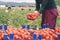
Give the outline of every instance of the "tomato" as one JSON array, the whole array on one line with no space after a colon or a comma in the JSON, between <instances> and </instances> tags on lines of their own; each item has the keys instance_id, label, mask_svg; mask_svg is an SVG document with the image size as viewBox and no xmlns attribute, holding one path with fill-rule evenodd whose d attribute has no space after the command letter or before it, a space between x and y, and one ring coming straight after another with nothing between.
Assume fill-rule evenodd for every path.
<instances>
[{"instance_id":1,"label":"tomato","mask_svg":"<svg viewBox=\"0 0 60 40\"><path fill-rule=\"evenodd\" d=\"M39 15L40 17L40 13L36 12L35 13L31 13L27 15L27 19L32 20L34 20L38 18Z\"/></svg>"},{"instance_id":2,"label":"tomato","mask_svg":"<svg viewBox=\"0 0 60 40\"><path fill-rule=\"evenodd\" d=\"M49 36L46 36L46 40L49 40L50 39Z\"/></svg>"},{"instance_id":3,"label":"tomato","mask_svg":"<svg viewBox=\"0 0 60 40\"><path fill-rule=\"evenodd\" d=\"M52 32L50 30L49 33L50 34L55 38L59 37L58 36Z\"/></svg>"},{"instance_id":4,"label":"tomato","mask_svg":"<svg viewBox=\"0 0 60 40\"><path fill-rule=\"evenodd\" d=\"M14 38L17 39L20 37L18 35L14 35Z\"/></svg>"},{"instance_id":5,"label":"tomato","mask_svg":"<svg viewBox=\"0 0 60 40\"><path fill-rule=\"evenodd\" d=\"M42 36L42 40L53 40L51 39L56 38L57 40L58 36L59 35L56 35L60 33L60 28L55 28L55 30L47 28L43 29L35 29L37 30L29 29L30 30L24 29L20 27L21 28L7 28L6 32L8 35L9 37L11 32L14 34L14 38L17 39L21 39L26 38L31 39L33 37L30 35L35 33L37 36L36 35L37 39L40 33ZM4 31L2 30L0 30L0 40L2 40L4 35ZM32 16L30 17L34 18ZM33 14L29 14L31 15ZM35 16L35 15L34 14L34 16ZM31 33L30 34L30 32L31 32ZM56 34L55 35L55 33L56 33Z\"/></svg>"},{"instance_id":6,"label":"tomato","mask_svg":"<svg viewBox=\"0 0 60 40\"><path fill-rule=\"evenodd\" d=\"M16 36L17 32L17 31L13 30L13 32Z\"/></svg>"},{"instance_id":7,"label":"tomato","mask_svg":"<svg viewBox=\"0 0 60 40\"><path fill-rule=\"evenodd\" d=\"M47 39L43 39L41 40L45 40Z\"/></svg>"}]
</instances>

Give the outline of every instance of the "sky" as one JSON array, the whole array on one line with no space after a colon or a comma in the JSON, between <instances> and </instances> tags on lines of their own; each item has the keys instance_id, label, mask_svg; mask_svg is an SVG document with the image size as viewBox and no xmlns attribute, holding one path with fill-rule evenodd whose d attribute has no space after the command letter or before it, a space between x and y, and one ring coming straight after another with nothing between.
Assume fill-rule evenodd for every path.
<instances>
[{"instance_id":1,"label":"sky","mask_svg":"<svg viewBox=\"0 0 60 40\"><path fill-rule=\"evenodd\" d=\"M0 0L0 1L9 2L26 2L31 3L35 3L35 0Z\"/></svg>"}]
</instances>

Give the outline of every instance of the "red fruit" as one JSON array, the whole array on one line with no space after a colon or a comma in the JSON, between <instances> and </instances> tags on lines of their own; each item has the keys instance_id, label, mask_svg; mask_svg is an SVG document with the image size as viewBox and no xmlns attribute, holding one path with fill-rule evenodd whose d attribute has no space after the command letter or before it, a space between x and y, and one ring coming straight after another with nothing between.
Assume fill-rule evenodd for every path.
<instances>
[{"instance_id":1,"label":"red fruit","mask_svg":"<svg viewBox=\"0 0 60 40\"><path fill-rule=\"evenodd\" d=\"M22 34L23 33L17 32L17 35L21 36Z\"/></svg>"},{"instance_id":2,"label":"red fruit","mask_svg":"<svg viewBox=\"0 0 60 40\"><path fill-rule=\"evenodd\" d=\"M49 33L50 34L55 38L59 37L58 36L52 32L50 30Z\"/></svg>"},{"instance_id":3,"label":"red fruit","mask_svg":"<svg viewBox=\"0 0 60 40\"><path fill-rule=\"evenodd\" d=\"M9 32L7 29L6 31L7 35Z\"/></svg>"},{"instance_id":4,"label":"red fruit","mask_svg":"<svg viewBox=\"0 0 60 40\"><path fill-rule=\"evenodd\" d=\"M58 32L59 31L58 28L55 28L55 31Z\"/></svg>"},{"instance_id":5,"label":"red fruit","mask_svg":"<svg viewBox=\"0 0 60 40\"><path fill-rule=\"evenodd\" d=\"M2 38L0 35L0 40Z\"/></svg>"},{"instance_id":6,"label":"red fruit","mask_svg":"<svg viewBox=\"0 0 60 40\"><path fill-rule=\"evenodd\" d=\"M13 30L13 32L16 36L17 32L17 31Z\"/></svg>"},{"instance_id":7,"label":"red fruit","mask_svg":"<svg viewBox=\"0 0 60 40\"><path fill-rule=\"evenodd\" d=\"M53 36L50 36L50 40L53 40Z\"/></svg>"},{"instance_id":8,"label":"red fruit","mask_svg":"<svg viewBox=\"0 0 60 40\"><path fill-rule=\"evenodd\" d=\"M36 30L30 29L30 32L34 33L35 31Z\"/></svg>"},{"instance_id":9,"label":"red fruit","mask_svg":"<svg viewBox=\"0 0 60 40\"><path fill-rule=\"evenodd\" d=\"M28 39L28 35L24 35L26 39L27 37Z\"/></svg>"},{"instance_id":10,"label":"red fruit","mask_svg":"<svg viewBox=\"0 0 60 40\"><path fill-rule=\"evenodd\" d=\"M55 32L55 30L51 29L52 32Z\"/></svg>"},{"instance_id":11,"label":"red fruit","mask_svg":"<svg viewBox=\"0 0 60 40\"><path fill-rule=\"evenodd\" d=\"M43 39L41 40L45 40L47 39Z\"/></svg>"},{"instance_id":12,"label":"red fruit","mask_svg":"<svg viewBox=\"0 0 60 40\"><path fill-rule=\"evenodd\" d=\"M46 36L46 40L49 40L50 39L49 36Z\"/></svg>"},{"instance_id":13,"label":"red fruit","mask_svg":"<svg viewBox=\"0 0 60 40\"><path fill-rule=\"evenodd\" d=\"M31 13L27 15L27 19L32 20L34 20L39 17L37 16L40 16L40 13L36 12L35 13Z\"/></svg>"},{"instance_id":14,"label":"red fruit","mask_svg":"<svg viewBox=\"0 0 60 40\"><path fill-rule=\"evenodd\" d=\"M17 39L20 37L18 35L14 35L14 38Z\"/></svg>"}]
</instances>

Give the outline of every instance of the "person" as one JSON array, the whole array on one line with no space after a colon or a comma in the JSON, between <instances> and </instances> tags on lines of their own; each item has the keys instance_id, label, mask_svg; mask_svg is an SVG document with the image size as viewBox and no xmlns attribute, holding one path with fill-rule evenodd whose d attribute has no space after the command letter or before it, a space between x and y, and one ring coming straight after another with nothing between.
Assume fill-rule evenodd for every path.
<instances>
[{"instance_id":1,"label":"person","mask_svg":"<svg viewBox=\"0 0 60 40\"><path fill-rule=\"evenodd\" d=\"M35 0L36 2L36 10L34 12L32 15L34 17L37 17L35 18L34 19L38 18L41 13L42 13L42 18L41 27L43 27L43 24L49 24L49 28L54 29L56 27L56 23L58 14L58 12L55 0ZM31 19L31 17L27 18L31 20L33 19L33 18ZM38 16L34 16L33 15L34 14L35 15L36 14ZM30 15L29 13L28 15Z\"/></svg>"}]
</instances>

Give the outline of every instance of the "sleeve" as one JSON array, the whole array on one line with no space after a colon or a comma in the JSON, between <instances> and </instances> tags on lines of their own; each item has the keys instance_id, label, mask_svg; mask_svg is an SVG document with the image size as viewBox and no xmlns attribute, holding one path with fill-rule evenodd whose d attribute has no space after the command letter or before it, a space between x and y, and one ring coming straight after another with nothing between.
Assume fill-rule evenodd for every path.
<instances>
[{"instance_id":1,"label":"sleeve","mask_svg":"<svg viewBox=\"0 0 60 40\"><path fill-rule=\"evenodd\" d=\"M35 0L36 2L36 11L39 11L40 9L40 2L39 1L41 0Z\"/></svg>"},{"instance_id":2,"label":"sleeve","mask_svg":"<svg viewBox=\"0 0 60 40\"><path fill-rule=\"evenodd\" d=\"M39 11L42 12L46 6L48 2L48 0L43 0L42 3L42 5Z\"/></svg>"}]
</instances>

